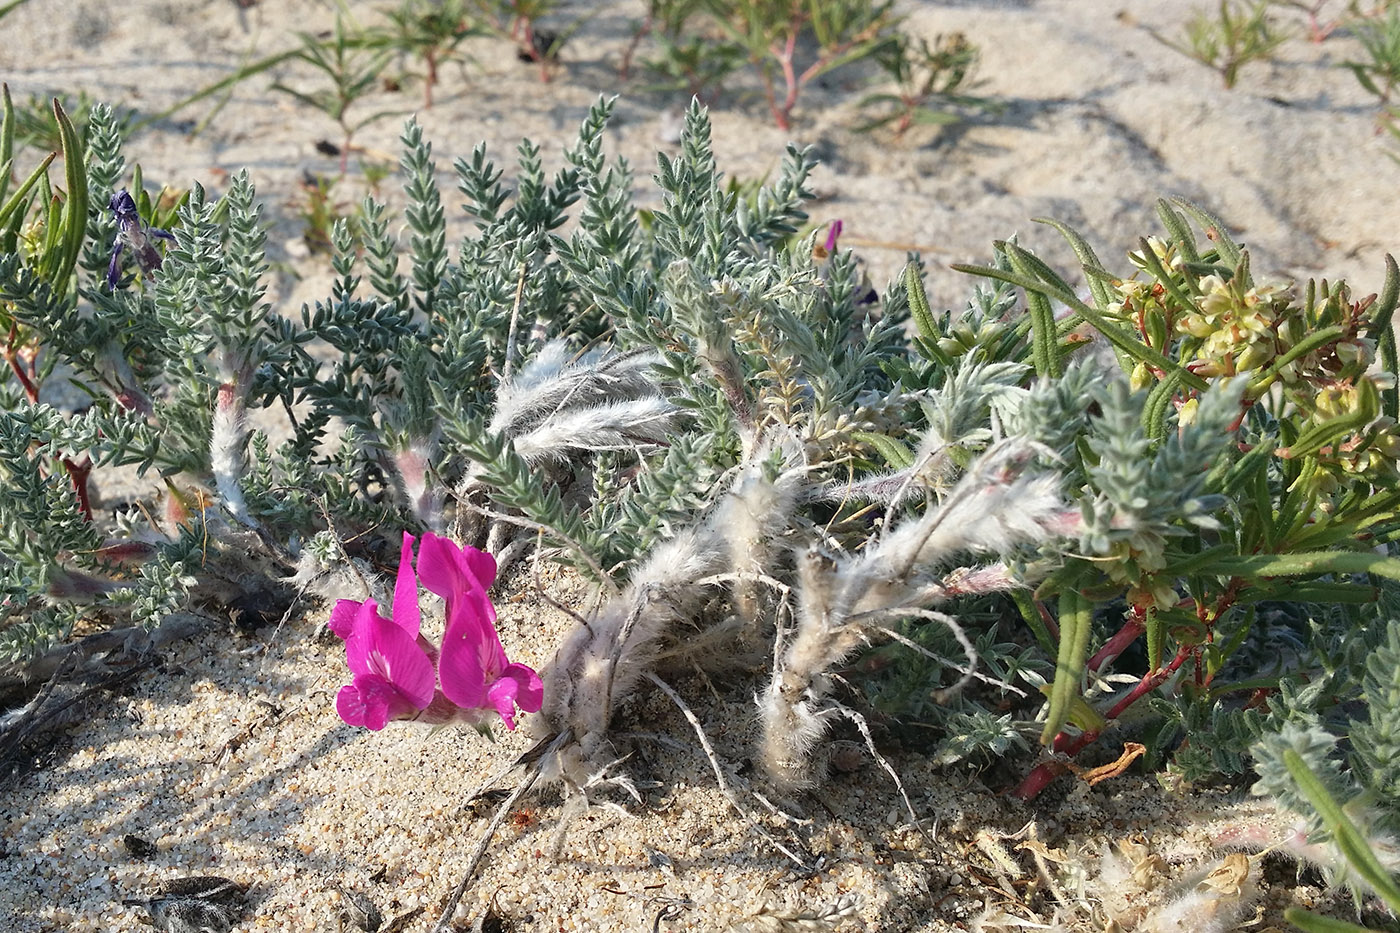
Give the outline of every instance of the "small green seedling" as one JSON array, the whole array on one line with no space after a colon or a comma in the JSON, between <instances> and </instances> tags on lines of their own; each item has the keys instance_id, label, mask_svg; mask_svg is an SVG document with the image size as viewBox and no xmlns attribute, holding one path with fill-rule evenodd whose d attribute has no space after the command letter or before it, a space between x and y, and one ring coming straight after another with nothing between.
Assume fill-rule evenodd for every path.
<instances>
[{"instance_id":1,"label":"small green seedling","mask_svg":"<svg viewBox=\"0 0 1400 933\"><path fill-rule=\"evenodd\" d=\"M979 50L961 32L938 37L932 46L924 39L915 40L903 35L893 44L876 56L876 60L896 84L896 90L868 95L860 101L860 106L874 111L875 117L857 127L861 133L888 126L901 138L912 126L942 126L960 122L973 110L988 111L998 106L990 99L959 93L976 65Z\"/></svg>"},{"instance_id":2,"label":"small green seedling","mask_svg":"<svg viewBox=\"0 0 1400 933\"><path fill-rule=\"evenodd\" d=\"M480 29L472 17L465 0L402 0L399 6L385 11L389 24L368 33L369 41L381 48L391 49L400 56L414 56L422 59L426 72L424 76L424 106L431 109L433 102L433 89L439 82L440 65L460 59L458 48L465 39L480 34Z\"/></svg>"},{"instance_id":3,"label":"small green seedling","mask_svg":"<svg viewBox=\"0 0 1400 933\"><path fill-rule=\"evenodd\" d=\"M327 79L328 86L306 92L277 82L272 87L325 114L340 126L342 133L339 168L342 175L346 173L354 134L367 125L387 117L402 114L397 110L378 110L358 119L351 119L350 112L355 105L374 91L393 53L389 49L367 47L349 32L343 20L337 17L332 41L324 42L309 34L301 34L302 47L292 57L313 67Z\"/></svg>"},{"instance_id":4,"label":"small green seedling","mask_svg":"<svg viewBox=\"0 0 1400 933\"><path fill-rule=\"evenodd\" d=\"M1269 18L1270 0L1258 0L1248 5L1228 0L1221 0L1217 16L1213 17L1201 10L1187 23L1183 37L1174 41L1153 31L1154 38L1185 55L1219 72L1226 88L1234 88L1241 67L1252 62L1268 60L1281 43L1289 36Z\"/></svg>"}]
</instances>

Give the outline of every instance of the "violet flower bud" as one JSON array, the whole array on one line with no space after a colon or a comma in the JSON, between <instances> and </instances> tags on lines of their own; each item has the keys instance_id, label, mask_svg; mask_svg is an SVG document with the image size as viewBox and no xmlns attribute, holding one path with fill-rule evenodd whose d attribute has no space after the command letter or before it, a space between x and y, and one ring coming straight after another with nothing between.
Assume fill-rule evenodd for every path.
<instances>
[{"instance_id":1,"label":"violet flower bud","mask_svg":"<svg viewBox=\"0 0 1400 933\"><path fill-rule=\"evenodd\" d=\"M147 226L140 217L133 198L124 188L113 194L109 206L115 216L118 227L118 235L114 242L107 275L107 287L115 289L120 280L120 258L124 250L129 248L143 274L149 276L162 267L162 256L151 242L151 237L174 241L174 236L166 230Z\"/></svg>"}]
</instances>

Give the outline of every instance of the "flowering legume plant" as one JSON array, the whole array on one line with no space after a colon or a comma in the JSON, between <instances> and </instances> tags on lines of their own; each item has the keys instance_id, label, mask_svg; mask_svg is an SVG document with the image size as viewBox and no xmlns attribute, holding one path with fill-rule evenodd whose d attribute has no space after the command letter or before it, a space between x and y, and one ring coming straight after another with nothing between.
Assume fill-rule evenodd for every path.
<instances>
[{"instance_id":1,"label":"flowering legume plant","mask_svg":"<svg viewBox=\"0 0 1400 933\"><path fill-rule=\"evenodd\" d=\"M691 108L680 154L658 157L659 206L640 221L628 167L608 161L601 145L611 103L597 103L553 175L527 141L513 187L481 147L453 163L474 229L451 248L432 149L412 121L402 134L407 248L385 206L367 198L357 227L334 226L331 295L294 315L265 302L265 233L246 173L215 198L196 184L171 220L154 217L109 110L94 108L86 155L65 128L63 193L38 204L46 163L0 194L0 308L10 374L0 418L0 665L19 672L57 650L81 620L130 623L133 644L180 618L208 618L229 593L283 577L327 598L352 677L335 704L345 721L377 730L393 719L515 726L518 709L541 736L540 770L584 800L620 776L613 731L630 695L697 667L758 700L753 755L764 780L787 792L819 784L830 731L843 720L868 737L870 716L926 716L941 732L941 762L1044 745L1016 792L1032 798L1093 743L1117 744L1113 726L1132 708L1146 737L1141 759L1186 781L1275 761L1268 792L1284 800L1280 774L1341 773L1319 733L1359 736L1349 770L1328 792L1373 814L1366 828L1393 827L1400 754L1395 622L1400 563L1388 553L1400 528L1394 314L1400 273L1391 261L1381 294L1357 299L1345 285L1261 283L1219 219L1185 201L1159 204L1166 236L1140 241L1127 274L1111 273L1081 236L1061 227L1083 264L1084 295L1018 242L997 243L965 310L934 314L916 261L878 292L864 281L836 226L800 239L811 156L792 147L773 183L741 200L721 181L702 109ZM504 656L487 591L497 575L531 551L593 579L604 597L536 673ZM160 473L158 496L106 522L89 508L88 475L115 463ZM108 281L118 234L160 227L174 237L135 275ZM47 405L47 377L61 360L93 400L81 415ZM423 636L419 585L446 600L443 641ZM374 566L399 550L392 596ZM287 439L275 448L258 419L281 417Z\"/></svg>"},{"instance_id":2,"label":"flowering legume plant","mask_svg":"<svg viewBox=\"0 0 1400 933\"><path fill-rule=\"evenodd\" d=\"M1395 562L1383 552L1400 527L1393 316L1400 280L1391 261L1383 294L1357 299L1344 284L1292 286L1254 281L1247 253L1230 239L1222 222L1192 204L1160 203L1167 238L1146 237L1130 256L1132 275L1113 275L1075 232L1061 227L1082 260L1089 294L1081 299L1063 279L1016 244L1004 244L1002 266L970 270L1027 288L1033 361L1040 373L1083 378L1066 358L1087 336L1110 352L1128 378L1085 393L1101 410L1080 412L1080 424L1046 438L1082 491L1076 552L1038 586L1035 596L1053 598L1060 610L1051 617L1038 597L1022 601L1027 622L1056 644L1056 670L1042 739L1063 755L1082 750L1137 701L1153 695L1162 714L1150 751L1160 755L1187 733L1175 759L1192 776L1241 766L1242 744L1193 742L1190 734L1230 708L1229 696L1278 689L1288 672L1284 663L1242 666L1237 657L1279 603L1375 607L1380 575L1394 580ZM1088 704L1084 691L1139 640L1146 649L1146 670L1128 691ZM1031 797L1069 763L1056 757L1034 769L1018 791ZM1204 228L1211 244L1202 249L1188 226L1188 217ZM1107 623L1107 637L1093 634L1099 619ZM1242 718L1231 725L1248 744ZM1052 300L1067 308L1061 317L1051 313Z\"/></svg>"}]
</instances>

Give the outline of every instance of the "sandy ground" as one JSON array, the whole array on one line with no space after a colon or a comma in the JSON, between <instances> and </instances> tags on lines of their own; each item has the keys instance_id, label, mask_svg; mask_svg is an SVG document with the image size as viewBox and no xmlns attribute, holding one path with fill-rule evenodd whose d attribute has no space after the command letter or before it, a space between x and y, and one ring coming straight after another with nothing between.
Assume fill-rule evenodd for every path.
<instances>
[{"instance_id":1,"label":"sandy ground","mask_svg":"<svg viewBox=\"0 0 1400 933\"><path fill-rule=\"evenodd\" d=\"M820 153L813 220L841 219L877 286L899 271L907 248L926 254L934 303L960 306L969 283L947 263L987 261L992 240L1014 234L1067 273L1076 267L1055 232L1030 221L1048 215L1078 226L1111 268L1126 268L1123 252L1157 229L1154 198L1184 194L1221 214L1252 249L1258 279L1347 278L1361 294L1376 290L1400 220L1400 172L1375 129L1375 106L1339 63L1360 53L1353 38L1289 42L1271 63L1246 68L1236 89L1150 38L1142 23L1176 35L1194 4L1096 0L906 4L909 30L927 36L961 30L983 50L976 93L1003 100L1004 110L951 131L855 136L857 78L837 74L804 92L791 133L776 130L753 89L737 84L712 113L720 167L741 181L772 173L789 138ZM138 930L142 911L120 903L173 876L216 873L252 887L240 930L337 930L348 891L367 895L400 930L427 931L492 809L465 797L527 744L520 735L489 745L471 734L400 727L372 736L339 723L330 702L343 677L343 652L317 633L318 612L247 641L219 630L177 647L162 667L62 739L39 768L0 798L0 931ZM915 753L891 753L931 839L912 828L890 783L868 756L797 805L805 824L764 816L768 830L825 859L801 871L733 815L681 715L658 693L628 711L628 764L646 800L565 820L557 795L536 796L506 824L460 912L464 930L489 912L517 930L758 930L807 928L777 920L857 895L860 900L841 928L895 931L966 928L978 914L1029 899L1035 871L1026 848L1008 868L979 833L1012 834L1034 820L1036 834L1093 879L1103 843L1139 833L1160 850L1177 884L1219 861L1221 837L1277 833L1278 818L1233 794L1169 798L1149 777L1062 786L1030 808L994 795L1007 776L937 768ZM17 96L83 91L149 113L224 75L240 61L286 48L290 30L329 27L330 3L266 0L244 11L228 0L35 0L0 22L0 76ZM422 109L417 87L376 96L364 109L416 109L444 169L482 139L505 165L522 135L540 144L550 170L598 94L621 93L608 145L639 169L642 203L654 197L645 179L679 99L618 81L616 61L643 9L640 1L566 7L587 17L548 84L497 41L472 42L473 65L447 68L433 109ZM288 68L242 83L207 129L190 137L203 105L135 135L126 150L152 184L202 182L217 194L231 171L249 166L273 225L274 290L288 312L327 293L323 263L306 256L296 211L303 175L337 169L315 143L339 138L333 122L267 89L272 79L309 85L308 73ZM740 782L753 682L720 685L677 681ZM513 653L541 665L568 623L520 584L502 600L502 636ZM1274 866L1262 903L1272 909L1319 896ZM397 152L398 119L367 126L355 140L371 152ZM155 843L156 855L135 860L121 841L129 833ZM549 580L556 599L583 602L577 582ZM109 501L146 491L110 483L100 491ZM347 204L363 192L354 176L335 190ZM1073 926L1098 927L1087 910L1065 914ZM349 4L367 18L377 3Z\"/></svg>"}]
</instances>

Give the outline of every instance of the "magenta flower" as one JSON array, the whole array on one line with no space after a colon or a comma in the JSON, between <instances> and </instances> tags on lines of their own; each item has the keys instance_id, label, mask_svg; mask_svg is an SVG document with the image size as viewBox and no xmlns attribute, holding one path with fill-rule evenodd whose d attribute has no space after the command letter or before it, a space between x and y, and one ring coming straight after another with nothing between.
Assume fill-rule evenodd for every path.
<instances>
[{"instance_id":1,"label":"magenta flower","mask_svg":"<svg viewBox=\"0 0 1400 933\"><path fill-rule=\"evenodd\" d=\"M374 601L368 600L361 604L341 599L333 612L332 628L336 631L336 617L353 615L352 627L346 636L347 663L353 675L352 683L341 688L336 699L336 709L346 723L378 731L393 719L414 718L433 701L436 677L432 661L414 637L392 620L382 618Z\"/></svg>"},{"instance_id":2,"label":"magenta flower","mask_svg":"<svg viewBox=\"0 0 1400 933\"><path fill-rule=\"evenodd\" d=\"M414 538L405 532L390 619L382 618L374 601L338 600L328 626L346 642L347 662L354 680L340 690L335 705L344 722L378 731L390 720L409 719L434 724L464 721L483 729L494 711L513 731L516 706L527 712L539 711L543 698L542 684L534 669L508 661L495 630L495 611L486 592L496 576L495 561L487 554L427 533L420 544L415 578L413 555ZM441 652L421 635L418 582L447 601L447 623Z\"/></svg>"},{"instance_id":3,"label":"magenta flower","mask_svg":"<svg viewBox=\"0 0 1400 933\"><path fill-rule=\"evenodd\" d=\"M838 241L843 231L844 224L842 220L836 219L831 223L825 244L825 248L828 255L834 254L837 248Z\"/></svg>"},{"instance_id":4,"label":"magenta flower","mask_svg":"<svg viewBox=\"0 0 1400 933\"><path fill-rule=\"evenodd\" d=\"M472 548L462 549L448 540L426 534L419 552L418 570L423 586L446 599L447 620L438 668L443 694L463 709L494 709L513 731L515 706L529 713L542 708L543 684L534 669L508 661L495 629L495 612L486 592L495 578L496 564L490 555Z\"/></svg>"}]
</instances>

